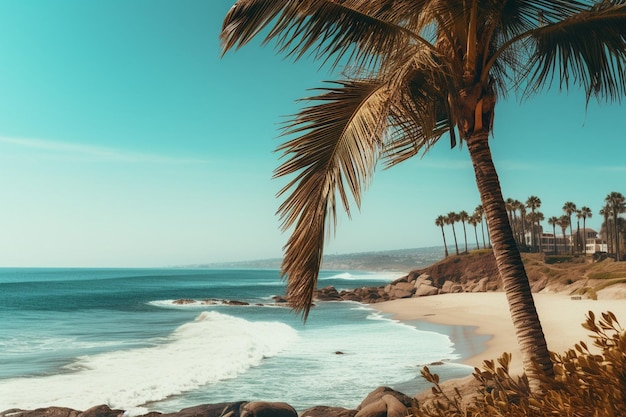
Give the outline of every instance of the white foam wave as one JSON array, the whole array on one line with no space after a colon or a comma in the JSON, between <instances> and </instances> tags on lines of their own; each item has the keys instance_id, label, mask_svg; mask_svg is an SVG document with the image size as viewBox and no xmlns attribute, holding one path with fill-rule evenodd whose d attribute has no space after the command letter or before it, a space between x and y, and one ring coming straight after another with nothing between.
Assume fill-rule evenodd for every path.
<instances>
[{"instance_id":1,"label":"white foam wave","mask_svg":"<svg viewBox=\"0 0 626 417\"><path fill-rule=\"evenodd\" d=\"M23 336L19 338L11 338L0 341L0 349L3 355L15 355L31 353L40 353L44 351L50 352L67 350L68 348L83 349L109 348L129 344L121 341L99 341L95 342L81 341L75 338L66 337L42 338L41 336L33 335L31 336Z\"/></svg>"},{"instance_id":2,"label":"white foam wave","mask_svg":"<svg viewBox=\"0 0 626 417\"><path fill-rule=\"evenodd\" d=\"M0 381L0 410L12 408L32 409L56 405L82 410L104 402L114 408L131 410L149 402L156 401L225 379L232 378L259 364L265 358L277 355L298 339L297 332L286 324L274 322L252 322L215 312L202 312L194 321L180 326L163 343L153 347L123 350L81 357L67 368L67 373L37 378L17 378Z\"/></svg>"},{"instance_id":3,"label":"white foam wave","mask_svg":"<svg viewBox=\"0 0 626 417\"><path fill-rule=\"evenodd\" d=\"M344 272L328 276L320 276L318 279L322 281L327 280L343 280L354 281L358 280L381 281L390 281L394 280L398 278L403 275L396 272L384 272L366 273L368 272L358 273Z\"/></svg>"},{"instance_id":4,"label":"white foam wave","mask_svg":"<svg viewBox=\"0 0 626 417\"><path fill-rule=\"evenodd\" d=\"M202 300L188 299L183 302L179 302L179 300L155 300L149 302L146 304L161 308L178 309L205 309L212 306L225 306L248 307L268 307L272 308L277 307L284 307L281 305L275 302L271 296L260 299L258 300L262 301L266 300L270 303L261 303L251 302L247 304L230 303L223 300Z\"/></svg>"}]
</instances>

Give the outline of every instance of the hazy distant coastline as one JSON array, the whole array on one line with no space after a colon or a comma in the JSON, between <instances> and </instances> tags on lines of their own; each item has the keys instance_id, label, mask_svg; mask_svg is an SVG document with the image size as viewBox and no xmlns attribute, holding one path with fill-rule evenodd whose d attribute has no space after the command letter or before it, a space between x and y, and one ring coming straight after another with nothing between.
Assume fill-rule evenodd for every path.
<instances>
[{"instance_id":1,"label":"hazy distant coastline","mask_svg":"<svg viewBox=\"0 0 626 417\"><path fill-rule=\"evenodd\" d=\"M416 248L382 251L376 251L346 254L340 254L324 255L322 269L329 270L350 270L373 271L397 271L406 272L428 266L444 258L444 249L442 245L433 247ZM279 269L281 264L281 258L245 261L213 263L190 265L184 267L205 268L246 268Z\"/></svg>"}]
</instances>

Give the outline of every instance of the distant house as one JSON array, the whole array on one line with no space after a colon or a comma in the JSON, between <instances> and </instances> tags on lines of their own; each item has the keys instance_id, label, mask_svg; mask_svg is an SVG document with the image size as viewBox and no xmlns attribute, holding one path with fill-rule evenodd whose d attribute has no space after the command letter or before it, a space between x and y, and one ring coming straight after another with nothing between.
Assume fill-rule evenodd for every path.
<instances>
[{"instance_id":1,"label":"distant house","mask_svg":"<svg viewBox=\"0 0 626 417\"><path fill-rule=\"evenodd\" d=\"M594 239L587 239L586 244L586 254L588 255L592 255L599 252L608 252L608 246L606 242L604 240L596 238L592 238Z\"/></svg>"},{"instance_id":2,"label":"distant house","mask_svg":"<svg viewBox=\"0 0 626 417\"><path fill-rule=\"evenodd\" d=\"M555 242L556 244L556 252L565 254L570 253L577 237L576 231L574 234L574 243L568 234L559 236L557 233L556 237L553 233L547 233L542 231L540 246L543 253L553 253L555 249ZM579 230L581 238L586 244L586 255L592 255L597 252L607 252L607 243L598 237L598 233L594 230L589 228ZM526 245L531 246L531 233L526 231L525 239Z\"/></svg>"}]
</instances>

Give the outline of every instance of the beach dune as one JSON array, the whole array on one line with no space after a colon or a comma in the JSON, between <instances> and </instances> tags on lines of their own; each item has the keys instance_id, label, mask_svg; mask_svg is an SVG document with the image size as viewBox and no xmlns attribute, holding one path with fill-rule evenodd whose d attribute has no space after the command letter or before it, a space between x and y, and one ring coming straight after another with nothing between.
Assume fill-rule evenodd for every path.
<instances>
[{"instance_id":1,"label":"beach dune","mask_svg":"<svg viewBox=\"0 0 626 417\"><path fill-rule=\"evenodd\" d=\"M404 321L419 320L446 325L475 326L474 334L490 336L482 351L473 348L467 349L463 346L456 346L460 352L474 352L461 360L465 364L480 368L484 360L497 359L504 351L513 355L510 370L512 374L519 374L523 371L521 357L505 294L501 292L489 292L487 293L465 293L447 294L425 297L401 299L372 305L381 312L392 314L393 318ZM582 340L591 346L589 332L581 326L590 310L597 316L609 310L614 313L622 326L626 328L626 299L607 299L597 300L573 298L562 294L546 293L538 293L533 296L550 352L562 353ZM455 344L468 343L466 338L456 340L453 332L450 337Z\"/></svg>"}]
</instances>

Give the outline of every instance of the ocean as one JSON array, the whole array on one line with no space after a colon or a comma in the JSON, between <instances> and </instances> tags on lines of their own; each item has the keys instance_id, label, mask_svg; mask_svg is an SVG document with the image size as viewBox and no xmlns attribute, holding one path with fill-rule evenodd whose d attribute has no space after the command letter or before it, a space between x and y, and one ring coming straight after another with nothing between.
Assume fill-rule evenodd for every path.
<instances>
[{"instance_id":1,"label":"ocean","mask_svg":"<svg viewBox=\"0 0 626 417\"><path fill-rule=\"evenodd\" d=\"M194 405L244 400L284 401L301 411L317 404L355 408L369 392L382 385L413 393L429 387L419 376L420 367L436 362L444 362L434 370L445 379L468 375L472 368L453 362L461 357L442 326L436 331L419 329L418 325L395 321L366 305L350 302L321 302L314 307L306 323L289 308L275 305L272 296L285 294L285 285L277 270L253 269L22 269L0 268L0 411L13 408L30 409L59 406L82 410L101 404L128 411L132 415L151 411L172 412ZM347 289L385 284L403 274L345 271L321 271L319 285ZM250 305L233 305L205 300L242 300ZM173 303L181 299L190 300L185 304Z\"/></svg>"}]
</instances>

